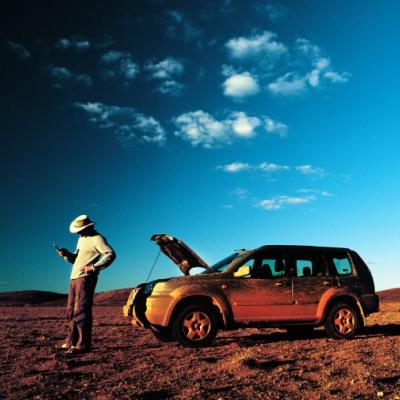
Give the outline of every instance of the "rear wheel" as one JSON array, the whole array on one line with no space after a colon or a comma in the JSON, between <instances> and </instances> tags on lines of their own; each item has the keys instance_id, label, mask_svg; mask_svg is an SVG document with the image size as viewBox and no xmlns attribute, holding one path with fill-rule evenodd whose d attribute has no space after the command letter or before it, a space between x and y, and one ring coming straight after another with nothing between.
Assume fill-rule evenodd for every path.
<instances>
[{"instance_id":1,"label":"rear wheel","mask_svg":"<svg viewBox=\"0 0 400 400\"><path fill-rule=\"evenodd\" d=\"M344 303L338 303L331 308L328 313L327 317L325 321L325 329L328 335L333 338L338 339L351 339L355 334L357 330L360 325L360 318L358 312L354 306Z\"/></svg>"},{"instance_id":2,"label":"rear wheel","mask_svg":"<svg viewBox=\"0 0 400 400\"><path fill-rule=\"evenodd\" d=\"M180 311L178 313L173 323L172 328L174 336L183 346L190 347L205 347L211 344L212 341L216 335L217 331L217 318L215 312L209 307L202 304L190 305L185 307Z\"/></svg>"}]
</instances>

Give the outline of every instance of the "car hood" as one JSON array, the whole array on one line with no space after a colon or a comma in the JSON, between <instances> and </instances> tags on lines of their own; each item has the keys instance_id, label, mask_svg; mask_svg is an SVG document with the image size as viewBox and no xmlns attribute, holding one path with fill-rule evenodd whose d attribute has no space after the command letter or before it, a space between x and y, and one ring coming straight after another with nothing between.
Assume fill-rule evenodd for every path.
<instances>
[{"instance_id":1,"label":"car hood","mask_svg":"<svg viewBox=\"0 0 400 400\"><path fill-rule=\"evenodd\" d=\"M151 240L156 242L160 248L162 252L174 262L180 269L185 275L189 275L189 270L195 267L200 267L204 268L213 272L209 265L203 260L189 247L182 241L170 235L166 234L154 234L151 238Z\"/></svg>"}]
</instances>

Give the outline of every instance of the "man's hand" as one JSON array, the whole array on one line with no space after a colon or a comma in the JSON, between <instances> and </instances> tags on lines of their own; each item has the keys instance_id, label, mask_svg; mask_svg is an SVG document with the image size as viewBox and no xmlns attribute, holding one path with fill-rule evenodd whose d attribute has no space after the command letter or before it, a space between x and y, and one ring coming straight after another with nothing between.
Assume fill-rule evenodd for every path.
<instances>
[{"instance_id":1,"label":"man's hand","mask_svg":"<svg viewBox=\"0 0 400 400\"><path fill-rule=\"evenodd\" d=\"M95 270L93 266L85 266L81 268L81 271L85 273L87 273L94 272Z\"/></svg>"},{"instance_id":2,"label":"man's hand","mask_svg":"<svg viewBox=\"0 0 400 400\"><path fill-rule=\"evenodd\" d=\"M56 250L59 256L64 257L68 256L69 252L70 253L67 249L63 248L59 249Z\"/></svg>"}]
</instances>

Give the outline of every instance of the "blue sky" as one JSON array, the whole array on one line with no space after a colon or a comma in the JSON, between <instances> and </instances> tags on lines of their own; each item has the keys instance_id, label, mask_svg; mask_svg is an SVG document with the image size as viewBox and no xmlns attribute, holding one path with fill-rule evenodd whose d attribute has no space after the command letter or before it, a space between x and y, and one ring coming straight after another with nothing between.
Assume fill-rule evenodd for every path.
<instances>
[{"instance_id":1,"label":"blue sky","mask_svg":"<svg viewBox=\"0 0 400 400\"><path fill-rule=\"evenodd\" d=\"M51 243L74 249L77 237L68 233L69 222L76 216L87 212L117 251L117 261L101 275L98 291L134 286L145 279L158 250L149 237L154 233L169 233L181 238L211 264L239 248L252 248L266 244L298 244L352 247L368 262L379 290L400 286L398 251L400 239L398 146L399 138L400 3L396 1L228 1L187 2L154 0L141 2L49 2L31 3L10 1L1 17L0 113L2 196L0 291L34 289L67 292L70 267L55 255ZM152 277L179 275L177 268L163 256Z\"/></svg>"}]
</instances>

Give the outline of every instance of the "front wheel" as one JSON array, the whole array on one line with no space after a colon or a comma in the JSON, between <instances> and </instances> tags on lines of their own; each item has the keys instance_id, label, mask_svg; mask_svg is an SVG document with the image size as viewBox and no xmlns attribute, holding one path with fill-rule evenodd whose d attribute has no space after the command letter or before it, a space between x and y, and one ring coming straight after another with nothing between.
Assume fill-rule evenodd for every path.
<instances>
[{"instance_id":1,"label":"front wheel","mask_svg":"<svg viewBox=\"0 0 400 400\"><path fill-rule=\"evenodd\" d=\"M205 347L211 344L212 341L216 335L217 331L217 318L214 311L210 307L200 304L198 305L190 305L183 308L177 315L172 326L173 333L175 337L183 346L190 347Z\"/></svg>"},{"instance_id":2,"label":"front wheel","mask_svg":"<svg viewBox=\"0 0 400 400\"><path fill-rule=\"evenodd\" d=\"M355 334L360 324L360 318L358 313L355 307L351 305L344 303L340 303L333 306L329 311L327 317L325 321L325 329L328 335L333 338L338 339L351 339Z\"/></svg>"}]
</instances>

